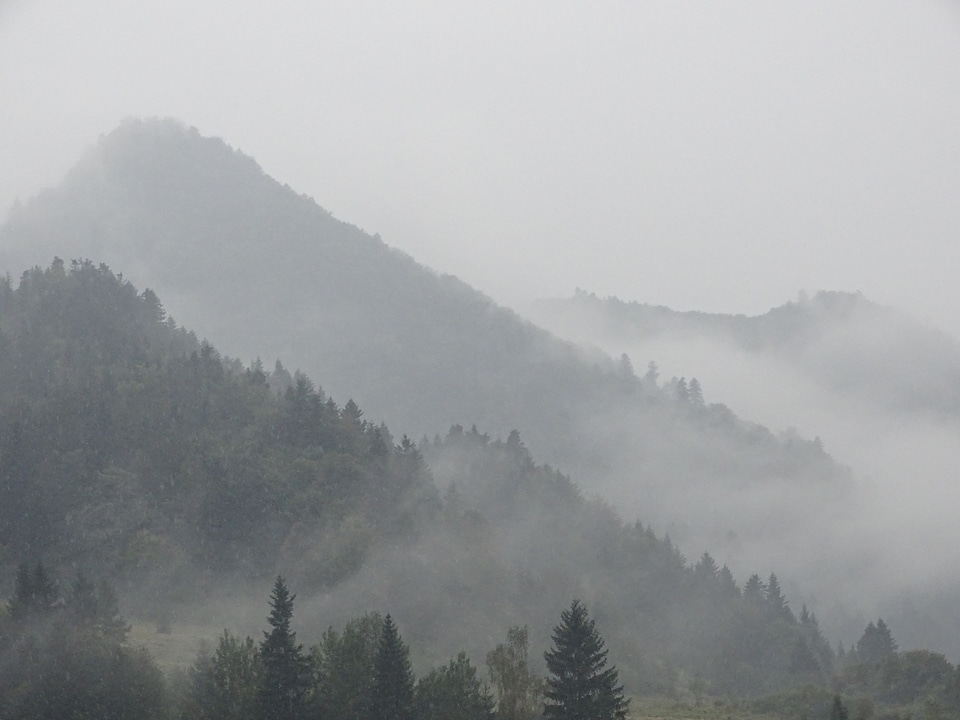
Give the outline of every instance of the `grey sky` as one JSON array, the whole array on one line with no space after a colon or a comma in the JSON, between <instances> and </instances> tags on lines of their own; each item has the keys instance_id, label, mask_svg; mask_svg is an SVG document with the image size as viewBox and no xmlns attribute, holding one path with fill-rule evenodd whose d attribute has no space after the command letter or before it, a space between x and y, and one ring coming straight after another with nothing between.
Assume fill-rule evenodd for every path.
<instances>
[{"instance_id":1,"label":"grey sky","mask_svg":"<svg viewBox=\"0 0 960 720\"><path fill-rule=\"evenodd\" d=\"M94 3L7 0L0 11L0 209L57 181L87 145L128 116L173 115L253 155L268 173L428 265L455 274L510 305L537 296L570 294L574 287L687 309L757 313L793 297L800 288L856 290L919 315L960 336L956 286L960 268L960 5L953 0L805 0L793 2L406 2L210 2L98 0Z\"/></svg>"}]
</instances>

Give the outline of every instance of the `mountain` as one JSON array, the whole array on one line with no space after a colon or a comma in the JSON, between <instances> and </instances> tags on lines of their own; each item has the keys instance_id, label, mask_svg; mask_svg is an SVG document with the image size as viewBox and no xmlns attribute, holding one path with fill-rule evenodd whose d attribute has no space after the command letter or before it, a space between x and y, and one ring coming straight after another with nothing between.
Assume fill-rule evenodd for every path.
<instances>
[{"instance_id":1,"label":"mountain","mask_svg":"<svg viewBox=\"0 0 960 720\"><path fill-rule=\"evenodd\" d=\"M504 441L456 425L443 437L418 447L404 437L395 443L386 426L368 423L355 403L337 406L300 373L292 378L228 360L165 317L156 294L138 290L104 266L56 261L49 268L27 271L17 283L0 279L0 570L8 578L19 563L42 561L65 580L78 571L116 583L130 618L180 623L204 617L217 628L261 614L259 591L281 572L297 591L300 637L317 642L326 628L367 611L394 613L421 664L441 662L465 647L480 659L513 624L528 624L537 646L545 646L554 616L575 596L589 603L606 630L611 651L632 691L673 693L688 676L700 675L713 691L751 695L827 678L835 656L811 618L791 612L774 576L765 585L756 575L739 588L732 573L705 554L691 566L671 541L638 522L625 524L607 504L585 498L570 477L536 462L515 431ZM6 643L19 632L0 610L0 667L14 667L18 659ZM802 644L809 660L802 668L791 659Z\"/></svg>"},{"instance_id":2,"label":"mountain","mask_svg":"<svg viewBox=\"0 0 960 720\"><path fill-rule=\"evenodd\" d=\"M604 495L624 516L644 516L693 556L709 547L738 573L774 568L813 587L820 568L816 555L783 554L813 535L828 543L842 523L851 474L829 456L823 446L794 432L777 433L738 418L728 407L708 401L715 388L702 387L706 400L680 392L674 381L635 374L628 358L618 360L558 339L456 279L428 269L364 231L338 220L312 200L269 178L251 158L174 120L129 121L99 141L59 185L14 209L0 231L0 264L13 274L34 264L46 266L54 256L91 259L120 269L138 285L152 288L164 298L166 311L204 337L216 337L222 352L248 362L259 356L270 369L276 360L322 380L322 391L342 403L352 397L374 422L387 421L395 433L431 437L458 423L502 439L517 428L534 456L575 476L585 492Z\"/></svg>"}]
</instances>

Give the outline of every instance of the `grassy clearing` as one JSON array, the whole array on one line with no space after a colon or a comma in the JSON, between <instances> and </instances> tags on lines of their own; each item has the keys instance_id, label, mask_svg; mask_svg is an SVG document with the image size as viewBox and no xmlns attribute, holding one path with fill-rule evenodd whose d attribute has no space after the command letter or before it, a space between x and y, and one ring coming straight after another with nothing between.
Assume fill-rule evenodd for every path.
<instances>
[{"instance_id":1,"label":"grassy clearing","mask_svg":"<svg viewBox=\"0 0 960 720\"><path fill-rule=\"evenodd\" d=\"M652 698L636 697L631 700L629 716L631 720L785 720L783 715L757 712L744 704L719 700L705 699L699 707L693 703L666 698Z\"/></svg>"}]
</instances>

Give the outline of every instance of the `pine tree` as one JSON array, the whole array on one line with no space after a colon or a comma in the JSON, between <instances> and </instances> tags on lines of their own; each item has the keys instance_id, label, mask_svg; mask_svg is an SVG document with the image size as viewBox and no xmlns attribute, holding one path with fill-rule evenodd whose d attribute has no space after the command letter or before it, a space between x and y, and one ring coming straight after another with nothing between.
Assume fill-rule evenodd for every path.
<instances>
[{"instance_id":1,"label":"pine tree","mask_svg":"<svg viewBox=\"0 0 960 720\"><path fill-rule=\"evenodd\" d=\"M606 668L608 651L585 607L575 599L570 608L561 612L561 623L554 628L552 636L555 647L544 655L551 676L547 680L546 703L543 714L550 720L624 720L628 704L623 695L623 687L618 684L618 672L614 666Z\"/></svg>"},{"instance_id":2,"label":"pine tree","mask_svg":"<svg viewBox=\"0 0 960 720\"><path fill-rule=\"evenodd\" d=\"M262 666L262 679L258 695L259 716L264 720L296 720L304 716L306 694L309 683L309 668L301 645L296 644L296 634L290 629L295 595L290 594L282 577L277 576L271 596L271 612L268 619L272 629L264 634L260 647L260 655Z\"/></svg>"},{"instance_id":3,"label":"pine tree","mask_svg":"<svg viewBox=\"0 0 960 720\"><path fill-rule=\"evenodd\" d=\"M396 625L389 614L384 618L383 626L374 661L374 681L370 698L370 720L413 720L414 679L409 659L409 651L399 635Z\"/></svg>"}]
</instances>

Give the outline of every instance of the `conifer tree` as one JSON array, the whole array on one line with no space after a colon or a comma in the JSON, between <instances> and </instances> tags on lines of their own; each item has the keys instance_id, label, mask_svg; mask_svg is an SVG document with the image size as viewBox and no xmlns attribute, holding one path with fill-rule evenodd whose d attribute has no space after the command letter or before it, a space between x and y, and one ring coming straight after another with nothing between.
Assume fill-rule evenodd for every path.
<instances>
[{"instance_id":1,"label":"conifer tree","mask_svg":"<svg viewBox=\"0 0 960 720\"><path fill-rule=\"evenodd\" d=\"M859 661L870 663L878 662L893 654L897 651L897 646L887 625L883 620L879 619L876 624L870 622L861 637L856 644L856 654Z\"/></svg>"},{"instance_id":2,"label":"conifer tree","mask_svg":"<svg viewBox=\"0 0 960 720\"><path fill-rule=\"evenodd\" d=\"M696 378L692 378L688 386L688 397L691 404L697 407L704 407L705 404L701 385Z\"/></svg>"},{"instance_id":3,"label":"conifer tree","mask_svg":"<svg viewBox=\"0 0 960 720\"><path fill-rule=\"evenodd\" d=\"M607 667L607 652L604 642L582 603L575 599L570 608L561 612L561 623L554 628L552 636L555 647L544 655L551 676L547 680L546 702L543 715L549 720L625 720L628 702L623 695L623 687L618 684L618 672L615 666Z\"/></svg>"},{"instance_id":4,"label":"conifer tree","mask_svg":"<svg viewBox=\"0 0 960 720\"><path fill-rule=\"evenodd\" d=\"M766 598L767 606L777 618L783 619L789 622L796 622L793 614L789 607L788 602L782 593L777 577L774 573L771 573L766 588Z\"/></svg>"},{"instance_id":5,"label":"conifer tree","mask_svg":"<svg viewBox=\"0 0 960 720\"><path fill-rule=\"evenodd\" d=\"M259 715L262 720L297 720L304 716L306 694L309 684L309 671L302 645L296 644L296 634L290 629L295 595L290 594L282 577L278 575L271 596L269 622L272 629L264 634L260 647L260 657L262 665L262 678L258 696Z\"/></svg>"},{"instance_id":6,"label":"conifer tree","mask_svg":"<svg viewBox=\"0 0 960 720\"><path fill-rule=\"evenodd\" d=\"M413 720L414 679L409 659L409 651L399 635L396 625L389 614L384 619L383 626L374 661L374 681L370 698L370 713L369 720Z\"/></svg>"}]
</instances>

